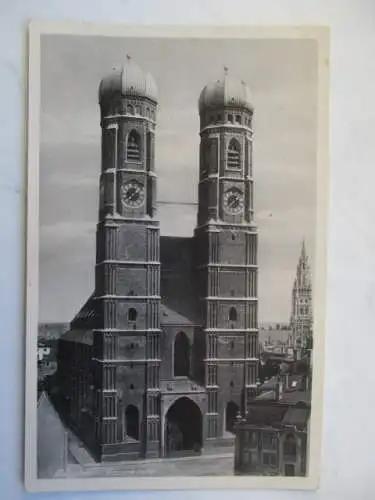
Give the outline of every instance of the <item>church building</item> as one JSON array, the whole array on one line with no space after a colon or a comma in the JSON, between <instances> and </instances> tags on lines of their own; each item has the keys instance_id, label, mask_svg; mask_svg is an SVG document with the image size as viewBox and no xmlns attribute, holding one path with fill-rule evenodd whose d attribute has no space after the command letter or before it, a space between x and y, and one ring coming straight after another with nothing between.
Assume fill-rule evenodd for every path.
<instances>
[{"instance_id":1,"label":"church building","mask_svg":"<svg viewBox=\"0 0 375 500\"><path fill-rule=\"evenodd\" d=\"M197 223L191 238L160 236L157 212L157 171L155 167L155 131L157 123L158 95L154 78L128 57L122 68L113 70L101 81L99 89L100 119L102 134L102 155L99 185L99 208L96 238L95 289L72 322L68 331L59 340L56 406L65 421L99 462L204 453L212 448L234 443L233 425L255 393L258 367L257 230L254 220L254 189L252 159L253 134L252 129L253 108L248 87L244 82L231 77L226 69L221 78L204 86L198 101L200 148Z\"/></svg>"}]
</instances>

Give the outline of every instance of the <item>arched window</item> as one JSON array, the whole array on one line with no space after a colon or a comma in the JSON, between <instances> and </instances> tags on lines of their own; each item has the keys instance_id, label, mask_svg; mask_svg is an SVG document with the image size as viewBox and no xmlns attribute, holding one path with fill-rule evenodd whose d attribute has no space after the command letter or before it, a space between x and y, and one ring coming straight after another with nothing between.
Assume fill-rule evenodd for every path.
<instances>
[{"instance_id":1,"label":"arched window","mask_svg":"<svg viewBox=\"0 0 375 500\"><path fill-rule=\"evenodd\" d=\"M289 457L293 459L295 459L297 454L297 448L296 441L295 437L291 434L288 434L285 439L283 448L284 452L284 455Z\"/></svg>"},{"instance_id":2,"label":"arched window","mask_svg":"<svg viewBox=\"0 0 375 500\"><path fill-rule=\"evenodd\" d=\"M176 335L174 345L174 377L188 377L190 373L190 343L188 338L185 333L181 332Z\"/></svg>"},{"instance_id":3,"label":"arched window","mask_svg":"<svg viewBox=\"0 0 375 500\"><path fill-rule=\"evenodd\" d=\"M238 141L234 139L232 139L229 144L227 156L227 167L230 168L236 168L236 169L240 168L240 149L241 151L240 145Z\"/></svg>"},{"instance_id":4,"label":"arched window","mask_svg":"<svg viewBox=\"0 0 375 500\"><path fill-rule=\"evenodd\" d=\"M141 157L140 138L140 137L136 131L131 131L128 137L127 146L127 159L130 161L140 161Z\"/></svg>"},{"instance_id":5,"label":"arched window","mask_svg":"<svg viewBox=\"0 0 375 500\"><path fill-rule=\"evenodd\" d=\"M129 105L127 107L127 113L133 115L134 113L133 106Z\"/></svg>"},{"instance_id":6,"label":"arched window","mask_svg":"<svg viewBox=\"0 0 375 500\"><path fill-rule=\"evenodd\" d=\"M241 124L242 120L241 121L241 117L242 116L238 115L236 117L236 122L239 124Z\"/></svg>"},{"instance_id":7,"label":"arched window","mask_svg":"<svg viewBox=\"0 0 375 500\"><path fill-rule=\"evenodd\" d=\"M134 323L136 321L137 317L137 313L136 309L132 308L131 307L128 311L128 321L132 323Z\"/></svg>"},{"instance_id":8,"label":"arched window","mask_svg":"<svg viewBox=\"0 0 375 500\"><path fill-rule=\"evenodd\" d=\"M231 307L229 311L229 320L233 322L237 321L237 312L235 308L233 307Z\"/></svg>"},{"instance_id":9,"label":"arched window","mask_svg":"<svg viewBox=\"0 0 375 500\"><path fill-rule=\"evenodd\" d=\"M139 439L139 414L138 410L135 406L131 405L129 405L126 409L125 415L126 431L126 435L131 438L138 441Z\"/></svg>"}]
</instances>

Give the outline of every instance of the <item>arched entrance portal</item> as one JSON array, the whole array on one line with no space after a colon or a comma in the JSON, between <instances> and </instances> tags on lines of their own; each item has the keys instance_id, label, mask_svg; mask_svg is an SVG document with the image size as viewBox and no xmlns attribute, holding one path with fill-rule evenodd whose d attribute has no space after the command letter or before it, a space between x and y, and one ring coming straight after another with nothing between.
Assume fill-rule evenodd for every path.
<instances>
[{"instance_id":1,"label":"arched entrance portal","mask_svg":"<svg viewBox=\"0 0 375 500\"><path fill-rule=\"evenodd\" d=\"M131 405L129 405L126 409L125 416L126 428L126 432L127 436L132 438L135 440L139 440L139 414L138 410L135 406Z\"/></svg>"},{"instance_id":2,"label":"arched entrance portal","mask_svg":"<svg viewBox=\"0 0 375 500\"><path fill-rule=\"evenodd\" d=\"M231 432L233 432L234 428L234 424L236 420L237 415L239 411L239 406L235 403L233 401L229 401L226 407L226 431Z\"/></svg>"},{"instance_id":3,"label":"arched entrance portal","mask_svg":"<svg viewBox=\"0 0 375 500\"><path fill-rule=\"evenodd\" d=\"M186 397L182 397L175 402L169 409L166 415L165 422L165 450L167 456L179 456L187 454L199 454L202 447L202 415L200 409L193 401Z\"/></svg>"}]
</instances>

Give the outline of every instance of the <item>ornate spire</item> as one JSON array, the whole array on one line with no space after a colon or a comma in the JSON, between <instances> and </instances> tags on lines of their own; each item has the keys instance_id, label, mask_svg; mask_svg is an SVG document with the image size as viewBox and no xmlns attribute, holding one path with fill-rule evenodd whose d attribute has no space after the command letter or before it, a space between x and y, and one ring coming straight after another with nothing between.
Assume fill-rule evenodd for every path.
<instances>
[{"instance_id":1,"label":"ornate spire","mask_svg":"<svg viewBox=\"0 0 375 500\"><path fill-rule=\"evenodd\" d=\"M224 75L226 76L228 73L228 67L226 66L224 66Z\"/></svg>"},{"instance_id":2,"label":"ornate spire","mask_svg":"<svg viewBox=\"0 0 375 500\"><path fill-rule=\"evenodd\" d=\"M293 287L292 297L291 325L293 332L293 343L295 346L298 339L304 343L309 335L310 335L312 327L312 286L310 270L306 248L305 239L302 240L300 256L298 262L296 274Z\"/></svg>"}]
</instances>

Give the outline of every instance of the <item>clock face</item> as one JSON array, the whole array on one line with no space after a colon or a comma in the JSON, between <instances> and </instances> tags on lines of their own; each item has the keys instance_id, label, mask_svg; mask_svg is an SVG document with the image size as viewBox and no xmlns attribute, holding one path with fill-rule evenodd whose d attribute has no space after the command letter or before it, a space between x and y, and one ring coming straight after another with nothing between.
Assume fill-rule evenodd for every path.
<instances>
[{"instance_id":1,"label":"clock face","mask_svg":"<svg viewBox=\"0 0 375 500\"><path fill-rule=\"evenodd\" d=\"M224 208L227 213L235 215L243 212L244 208L244 195L242 191L238 188L229 188L224 194Z\"/></svg>"},{"instance_id":2,"label":"clock face","mask_svg":"<svg viewBox=\"0 0 375 500\"><path fill-rule=\"evenodd\" d=\"M133 208L139 208L144 203L144 199L145 195L143 186L140 182L136 181L130 181L122 186L121 191L122 191L121 196L122 202L126 207Z\"/></svg>"}]
</instances>

